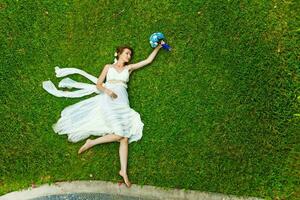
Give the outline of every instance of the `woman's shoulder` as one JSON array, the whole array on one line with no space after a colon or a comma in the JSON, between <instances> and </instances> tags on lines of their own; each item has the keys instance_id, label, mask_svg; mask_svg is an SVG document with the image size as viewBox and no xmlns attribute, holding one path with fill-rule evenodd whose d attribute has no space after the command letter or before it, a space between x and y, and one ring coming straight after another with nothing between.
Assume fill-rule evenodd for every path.
<instances>
[{"instance_id":1,"label":"woman's shoulder","mask_svg":"<svg viewBox=\"0 0 300 200\"><path fill-rule=\"evenodd\" d=\"M105 64L104 68L102 68L108 70L111 66L112 68L112 64Z\"/></svg>"},{"instance_id":2,"label":"woman's shoulder","mask_svg":"<svg viewBox=\"0 0 300 200\"><path fill-rule=\"evenodd\" d=\"M112 66L112 64L105 64L105 68L106 66L107 68Z\"/></svg>"},{"instance_id":3,"label":"woman's shoulder","mask_svg":"<svg viewBox=\"0 0 300 200\"><path fill-rule=\"evenodd\" d=\"M132 71L132 64L128 64L128 65L123 66L128 69L130 71Z\"/></svg>"},{"instance_id":4,"label":"woman's shoulder","mask_svg":"<svg viewBox=\"0 0 300 200\"><path fill-rule=\"evenodd\" d=\"M101 71L105 72L106 74L108 72L111 66L111 64L105 64Z\"/></svg>"}]
</instances>

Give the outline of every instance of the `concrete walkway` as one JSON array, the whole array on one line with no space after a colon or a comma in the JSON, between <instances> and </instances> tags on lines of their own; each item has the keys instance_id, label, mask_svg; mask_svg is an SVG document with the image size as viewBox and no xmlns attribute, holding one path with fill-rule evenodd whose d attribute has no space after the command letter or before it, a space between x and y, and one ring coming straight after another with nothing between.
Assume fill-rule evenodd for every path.
<instances>
[{"instance_id":1,"label":"concrete walkway","mask_svg":"<svg viewBox=\"0 0 300 200\"><path fill-rule=\"evenodd\" d=\"M132 184L131 188L127 188L124 183L120 186L116 183L101 181L74 181L70 182L58 182L51 185L46 184L36 188L30 188L26 190L19 191L6 194L0 197L0 200L42 200L46 199L50 200L71 199L69 200L84 199L95 199L102 200L100 199L111 200L115 199L124 200L157 200L155 199L164 200L237 200L260 200L259 198L249 197L243 197L230 196L221 194L179 189L164 189L152 186L141 186Z\"/></svg>"}]
</instances>

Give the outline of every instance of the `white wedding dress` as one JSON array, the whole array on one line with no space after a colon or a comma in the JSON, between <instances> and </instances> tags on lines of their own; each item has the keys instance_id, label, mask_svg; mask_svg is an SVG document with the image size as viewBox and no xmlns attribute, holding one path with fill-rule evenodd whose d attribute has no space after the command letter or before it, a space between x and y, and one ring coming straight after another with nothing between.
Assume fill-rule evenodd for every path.
<instances>
[{"instance_id":1,"label":"white wedding dress","mask_svg":"<svg viewBox=\"0 0 300 200\"><path fill-rule=\"evenodd\" d=\"M102 136L108 134L114 134L129 138L129 143L140 140L142 136L143 127L144 125L138 113L130 107L129 103L126 83L129 81L129 69L125 66L122 72L119 72L111 65L108 70L104 86L116 93L118 97L114 99L96 88L97 78L79 69L73 68L63 68L55 67L56 77L63 77L72 74L81 74L96 84L90 84L77 82L69 78L65 78L59 82L59 87L72 88L77 88L80 90L72 91L65 91L57 90L53 83L50 81L43 81L43 88L48 92L57 97L67 97L74 98L96 93L97 95L74 104L67 107L61 112L61 117L53 127L54 131L59 134L67 134L69 142L77 142L85 139L92 135L97 136Z\"/></svg>"}]
</instances>

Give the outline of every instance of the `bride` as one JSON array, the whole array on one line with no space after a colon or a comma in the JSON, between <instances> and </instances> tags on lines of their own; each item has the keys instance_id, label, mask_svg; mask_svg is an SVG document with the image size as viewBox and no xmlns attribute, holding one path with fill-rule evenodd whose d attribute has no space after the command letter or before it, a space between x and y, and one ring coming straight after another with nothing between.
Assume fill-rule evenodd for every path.
<instances>
[{"instance_id":1,"label":"bride","mask_svg":"<svg viewBox=\"0 0 300 200\"><path fill-rule=\"evenodd\" d=\"M119 151L121 168L119 174L124 180L127 187L132 186L127 175L128 147L128 143L140 140L142 136L142 131L144 125L138 113L130 107L127 90L127 84L130 75L133 71L138 69L151 63L164 43L163 40L153 51L148 58L140 62L133 64L128 64L133 56L133 49L128 46L124 46L118 47L115 55L116 59L114 64L107 64L103 69L98 79L87 73L79 69L73 68L62 68L56 67L56 76L60 77L76 73L85 76L97 85L77 82L69 78L65 78L59 83L59 87L76 88L80 90L74 91L63 91L57 90L51 81L43 81L43 88L53 95L60 97L71 97L71 98L84 96L93 93L97 93L98 95L82 101L67 107L61 112L61 117L53 127L54 131L59 134L67 134L69 142L77 142L85 139L92 135L101 136L93 140L88 138L84 145L79 149L78 154L82 153L95 145L112 142L120 142L120 146Z\"/></svg>"}]
</instances>

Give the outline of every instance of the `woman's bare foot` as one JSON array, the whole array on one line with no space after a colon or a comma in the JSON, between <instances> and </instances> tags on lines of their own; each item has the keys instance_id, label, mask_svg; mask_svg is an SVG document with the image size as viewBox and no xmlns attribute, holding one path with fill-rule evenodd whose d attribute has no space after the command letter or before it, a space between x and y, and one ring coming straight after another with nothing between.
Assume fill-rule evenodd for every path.
<instances>
[{"instance_id":1,"label":"woman's bare foot","mask_svg":"<svg viewBox=\"0 0 300 200\"><path fill-rule=\"evenodd\" d=\"M78 154L80 154L85 151L91 147L92 147L91 141L93 140L87 139L86 143L79 149Z\"/></svg>"},{"instance_id":2,"label":"woman's bare foot","mask_svg":"<svg viewBox=\"0 0 300 200\"><path fill-rule=\"evenodd\" d=\"M123 177L124 180L127 187L130 188L131 186L131 184L126 173L123 173L120 169L119 174L119 175Z\"/></svg>"}]
</instances>

